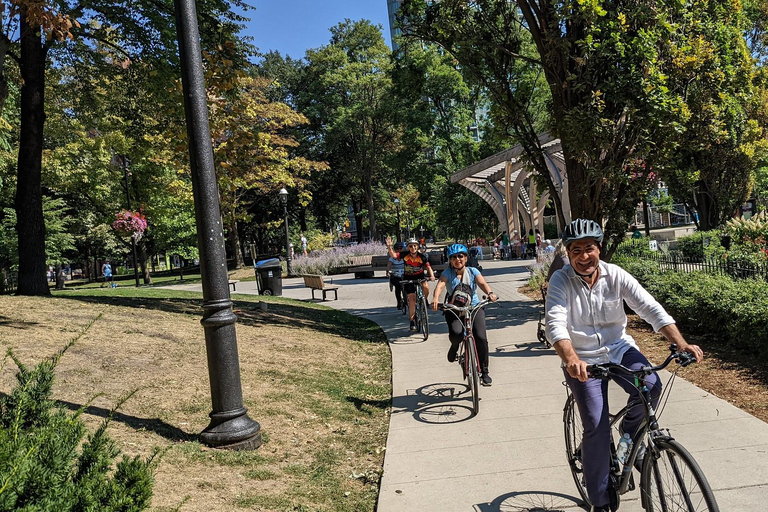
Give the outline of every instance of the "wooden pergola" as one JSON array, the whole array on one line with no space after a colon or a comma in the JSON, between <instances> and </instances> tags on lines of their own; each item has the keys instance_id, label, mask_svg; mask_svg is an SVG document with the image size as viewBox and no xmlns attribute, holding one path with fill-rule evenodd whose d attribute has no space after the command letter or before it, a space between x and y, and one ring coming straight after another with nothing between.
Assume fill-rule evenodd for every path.
<instances>
[{"instance_id":1,"label":"wooden pergola","mask_svg":"<svg viewBox=\"0 0 768 512\"><path fill-rule=\"evenodd\" d=\"M477 194L491 206L496 214L500 226L510 234L517 230L522 234L531 229L538 229L544 232L543 210L551 194L547 189L538 195L536 182L531 178L536 171L523 161L523 149L521 145L517 145L473 164L451 175L451 182L460 184ZM566 224L571 221L570 203L568 197L568 185L560 140L545 133L539 136L539 144L542 149L547 166L560 198ZM565 228L558 223L558 232Z\"/></svg>"}]
</instances>

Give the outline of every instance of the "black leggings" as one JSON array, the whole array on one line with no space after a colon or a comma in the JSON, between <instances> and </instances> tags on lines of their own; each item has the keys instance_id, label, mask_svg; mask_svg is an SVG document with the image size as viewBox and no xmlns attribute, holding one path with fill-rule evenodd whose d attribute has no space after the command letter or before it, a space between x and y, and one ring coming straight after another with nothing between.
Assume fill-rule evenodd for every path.
<instances>
[{"instance_id":1,"label":"black leggings","mask_svg":"<svg viewBox=\"0 0 768 512\"><path fill-rule=\"evenodd\" d=\"M473 332L477 349L479 361L481 366L484 371L488 370L489 357L488 354L488 342L487 338L484 308L481 308L475 315L473 323ZM446 311L444 314L448 325L449 335L449 339L453 345L457 345L464 339L464 322L451 311Z\"/></svg>"},{"instance_id":2,"label":"black leggings","mask_svg":"<svg viewBox=\"0 0 768 512\"><path fill-rule=\"evenodd\" d=\"M390 274L389 280L394 289L394 292L398 305L402 303L402 291L400 283L402 277L395 276Z\"/></svg>"}]
</instances>

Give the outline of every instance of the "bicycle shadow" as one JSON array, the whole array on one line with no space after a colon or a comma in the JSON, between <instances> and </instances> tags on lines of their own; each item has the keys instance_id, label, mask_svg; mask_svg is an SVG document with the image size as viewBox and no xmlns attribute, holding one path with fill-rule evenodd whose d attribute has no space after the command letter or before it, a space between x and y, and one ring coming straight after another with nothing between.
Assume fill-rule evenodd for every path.
<instances>
[{"instance_id":1,"label":"bicycle shadow","mask_svg":"<svg viewBox=\"0 0 768 512\"><path fill-rule=\"evenodd\" d=\"M475 504L472 508L477 512L563 512L579 510L586 510L585 506L580 499L566 494L548 491L518 491L501 495L489 503Z\"/></svg>"},{"instance_id":2,"label":"bicycle shadow","mask_svg":"<svg viewBox=\"0 0 768 512\"><path fill-rule=\"evenodd\" d=\"M471 404L471 394L467 385L460 383L436 383L423 386L414 390L407 390L404 396L393 397L392 404L392 416L399 414L411 414L418 422L431 424L449 424L458 423L470 419L473 415Z\"/></svg>"},{"instance_id":3,"label":"bicycle shadow","mask_svg":"<svg viewBox=\"0 0 768 512\"><path fill-rule=\"evenodd\" d=\"M528 342L518 342L505 345L497 346L494 351L489 351L489 357L537 357L545 355L551 355L557 352L552 348L548 348L538 341L532 341Z\"/></svg>"}]
</instances>

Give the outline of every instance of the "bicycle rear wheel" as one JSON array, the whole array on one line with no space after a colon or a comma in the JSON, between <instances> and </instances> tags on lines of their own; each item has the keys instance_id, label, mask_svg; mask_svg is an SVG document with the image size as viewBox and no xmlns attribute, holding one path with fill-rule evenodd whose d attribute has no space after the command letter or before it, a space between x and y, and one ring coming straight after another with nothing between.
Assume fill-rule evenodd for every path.
<instances>
[{"instance_id":1,"label":"bicycle rear wheel","mask_svg":"<svg viewBox=\"0 0 768 512\"><path fill-rule=\"evenodd\" d=\"M577 490L587 506L591 506L592 504L588 496L584 476L581 451L581 447L583 434L583 427L580 419L580 415L573 395L569 393L564 410L564 426L566 450L566 454L567 458Z\"/></svg>"},{"instance_id":2,"label":"bicycle rear wheel","mask_svg":"<svg viewBox=\"0 0 768 512\"><path fill-rule=\"evenodd\" d=\"M467 344L466 355L466 363L467 367L466 371L468 378L470 390L472 397L472 404L473 414L477 415L479 411L479 391L480 387L479 383L478 360L473 336L467 336L465 343Z\"/></svg>"},{"instance_id":3,"label":"bicycle rear wheel","mask_svg":"<svg viewBox=\"0 0 768 512\"><path fill-rule=\"evenodd\" d=\"M673 439L663 438L655 440L655 447L646 451L641 480L641 496L646 512L719 512L719 508L707 479L694 459L682 445Z\"/></svg>"},{"instance_id":4,"label":"bicycle rear wheel","mask_svg":"<svg viewBox=\"0 0 768 512\"><path fill-rule=\"evenodd\" d=\"M429 324L426 297L421 296L421 302L419 306L421 310L421 329L424 341L428 340L429 334Z\"/></svg>"}]
</instances>

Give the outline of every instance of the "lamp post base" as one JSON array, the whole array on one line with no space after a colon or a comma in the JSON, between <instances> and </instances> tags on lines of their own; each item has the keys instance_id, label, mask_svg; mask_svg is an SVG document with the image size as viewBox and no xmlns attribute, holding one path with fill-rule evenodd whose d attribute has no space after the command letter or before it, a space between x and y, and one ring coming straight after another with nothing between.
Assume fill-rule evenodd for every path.
<instances>
[{"instance_id":1,"label":"lamp post base","mask_svg":"<svg viewBox=\"0 0 768 512\"><path fill-rule=\"evenodd\" d=\"M211 422L200 434L200 440L207 445L215 448L239 450L249 450L258 448L262 443L259 423L248 416L246 407L238 410L210 414Z\"/></svg>"}]
</instances>

